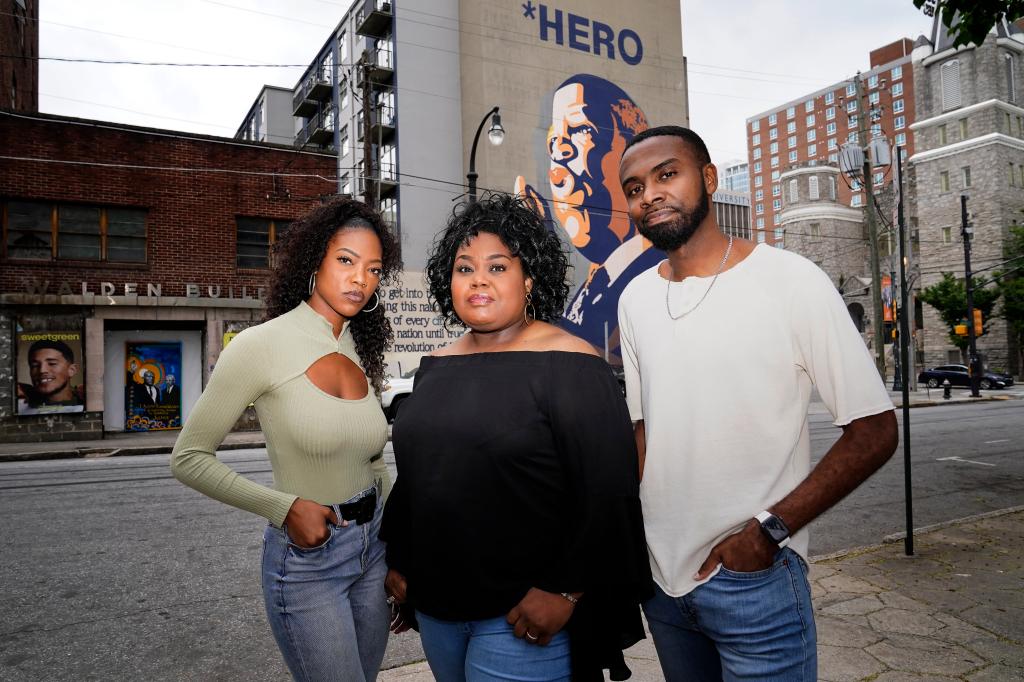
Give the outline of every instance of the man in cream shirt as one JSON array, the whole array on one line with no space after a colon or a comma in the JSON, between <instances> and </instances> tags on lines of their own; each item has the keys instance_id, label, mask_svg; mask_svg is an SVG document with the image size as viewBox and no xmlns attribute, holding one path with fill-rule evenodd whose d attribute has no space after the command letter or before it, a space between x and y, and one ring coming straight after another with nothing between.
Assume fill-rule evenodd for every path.
<instances>
[{"instance_id":1,"label":"man in cream shirt","mask_svg":"<svg viewBox=\"0 0 1024 682\"><path fill-rule=\"evenodd\" d=\"M838 293L826 275L811 262L790 252L723 235L709 206L718 174L701 139L688 129L667 125L637 134L624 151L619 172L631 217L641 233L669 258L634 278L619 301L619 322L629 406L641 455L641 498L656 594L644 607L667 681L738 679L792 681L817 679L816 640L807 574L807 524L850 492L887 461L898 442L892 403ZM807 411L814 386L844 433L812 471Z\"/></svg>"}]
</instances>

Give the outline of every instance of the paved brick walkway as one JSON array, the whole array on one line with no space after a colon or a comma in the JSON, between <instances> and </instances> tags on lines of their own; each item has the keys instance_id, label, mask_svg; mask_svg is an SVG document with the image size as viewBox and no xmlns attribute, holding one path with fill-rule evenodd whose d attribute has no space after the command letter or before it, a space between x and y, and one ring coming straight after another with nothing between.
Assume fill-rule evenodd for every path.
<instances>
[{"instance_id":1,"label":"paved brick walkway","mask_svg":"<svg viewBox=\"0 0 1024 682\"><path fill-rule=\"evenodd\" d=\"M902 541L813 561L811 577L819 639L819 677L827 681L918 682L960 680L975 682L1018 682L1024 679L1024 508L959 522L915 535L915 556L904 557ZM636 682L663 680L650 638L626 651ZM377 679L390 682L427 682L433 679L425 662L385 671Z\"/></svg>"}]
</instances>

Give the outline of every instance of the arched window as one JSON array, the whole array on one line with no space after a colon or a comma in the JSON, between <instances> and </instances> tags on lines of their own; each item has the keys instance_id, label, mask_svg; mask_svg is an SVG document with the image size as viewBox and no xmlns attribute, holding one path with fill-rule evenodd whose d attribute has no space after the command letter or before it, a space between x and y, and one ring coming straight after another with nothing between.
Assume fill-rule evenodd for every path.
<instances>
[{"instance_id":1,"label":"arched window","mask_svg":"<svg viewBox=\"0 0 1024 682\"><path fill-rule=\"evenodd\" d=\"M958 59L953 59L942 64L940 68L940 78L942 110L947 111L961 107L961 98L960 67Z\"/></svg>"},{"instance_id":2,"label":"arched window","mask_svg":"<svg viewBox=\"0 0 1024 682\"><path fill-rule=\"evenodd\" d=\"M848 304L847 309L859 333L864 333L864 316L865 312L863 307L860 303L855 302Z\"/></svg>"}]
</instances>

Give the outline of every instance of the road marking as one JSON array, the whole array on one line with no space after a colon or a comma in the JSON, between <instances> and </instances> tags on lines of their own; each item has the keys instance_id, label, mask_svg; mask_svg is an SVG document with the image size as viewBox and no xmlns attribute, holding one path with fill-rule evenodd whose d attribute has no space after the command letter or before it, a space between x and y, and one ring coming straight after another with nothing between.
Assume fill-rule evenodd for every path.
<instances>
[{"instance_id":1,"label":"road marking","mask_svg":"<svg viewBox=\"0 0 1024 682\"><path fill-rule=\"evenodd\" d=\"M1000 439L996 440L986 441L985 444L994 444L1006 442L1010 442L1010 439Z\"/></svg>"},{"instance_id":2,"label":"road marking","mask_svg":"<svg viewBox=\"0 0 1024 682\"><path fill-rule=\"evenodd\" d=\"M968 463L980 465L985 466L995 467L995 464L989 463L963 459L957 456L950 456L952 457L937 458L936 462L937 461L952 461L964 463Z\"/></svg>"}]
</instances>

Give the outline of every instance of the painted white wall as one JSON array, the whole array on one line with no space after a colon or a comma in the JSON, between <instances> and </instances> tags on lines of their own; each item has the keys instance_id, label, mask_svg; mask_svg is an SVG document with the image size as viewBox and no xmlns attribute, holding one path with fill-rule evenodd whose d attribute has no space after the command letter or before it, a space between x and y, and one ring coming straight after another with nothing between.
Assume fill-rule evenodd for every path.
<instances>
[{"instance_id":1,"label":"painted white wall","mask_svg":"<svg viewBox=\"0 0 1024 682\"><path fill-rule=\"evenodd\" d=\"M434 236L443 226L453 207L452 199L463 193L458 183L464 183L459 50L459 0L404 0L396 5L395 33L398 130L398 161L401 180L399 210L404 263L407 270L416 271L423 270Z\"/></svg>"},{"instance_id":2,"label":"painted white wall","mask_svg":"<svg viewBox=\"0 0 1024 682\"><path fill-rule=\"evenodd\" d=\"M125 363L126 342L165 342L180 341L182 345L182 370L178 381L182 391L182 420L186 419L202 391L202 336L200 331L151 330L136 331L131 330L105 331L104 338L104 362L107 369L104 373L104 429L110 431L123 430L125 421L124 406L124 388L125 374L123 370Z\"/></svg>"}]
</instances>

